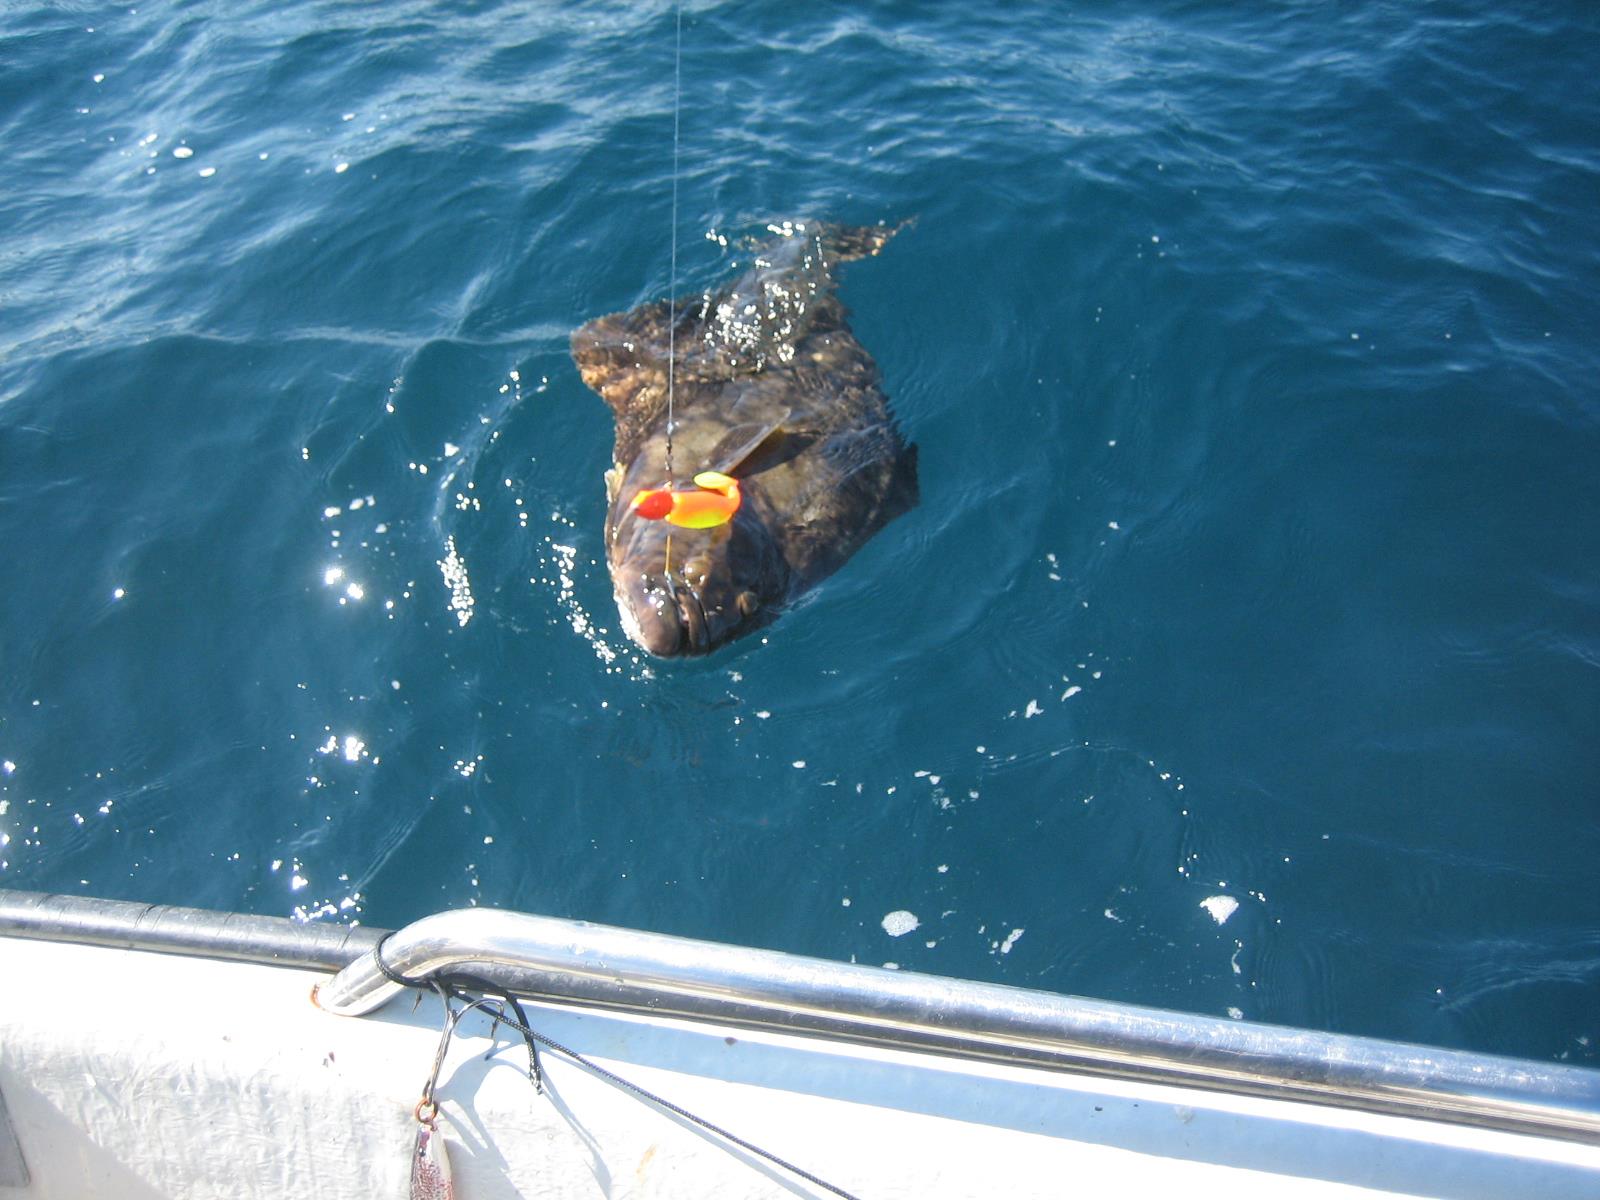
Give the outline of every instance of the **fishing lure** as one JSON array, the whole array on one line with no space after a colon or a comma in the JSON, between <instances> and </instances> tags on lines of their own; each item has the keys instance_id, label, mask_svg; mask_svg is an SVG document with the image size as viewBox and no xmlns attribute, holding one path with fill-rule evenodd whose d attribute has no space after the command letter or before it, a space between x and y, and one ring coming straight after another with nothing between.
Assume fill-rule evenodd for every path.
<instances>
[{"instance_id":1,"label":"fishing lure","mask_svg":"<svg viewBox=\"0 0 1600 1200\"><path fill-rule=\"evenodd\" d=\"M415 1114L418 1122L418 1129L412 1158L410 1180L410 1200L453 1200L454 1192L451 1173L443 1139L437 1128L437 1106L429 1099L417 1105Z\"/></svg>"},{"instance_id":2,"label":"fishing lure","mask_svg":"<svg viewBox=\"0 0 1600 1200\"><path fill-rule=\"evenodd\" d=\"M699 529L716 527L730 522L740 506L741 496L738 481L718 471L704 471L694 475L695 490L675 490L669 487L642 490L634 497L633 510L647 519L662 520L679 527Z\"/></svg>"}]
</instances>

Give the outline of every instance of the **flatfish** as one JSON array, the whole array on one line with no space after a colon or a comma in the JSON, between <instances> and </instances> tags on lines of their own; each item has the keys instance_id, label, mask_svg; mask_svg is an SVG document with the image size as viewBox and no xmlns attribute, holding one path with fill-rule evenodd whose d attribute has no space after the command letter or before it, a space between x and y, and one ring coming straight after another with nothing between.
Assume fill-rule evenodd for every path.
<instances>
[{"instance_id":1,"label":"flatfish","mask_svg":"<svg viewBox=\"0 0 1600 1200\"><path fill-rule=\"evenodd\" d=\"M662 658L704 654L770 623L790 602L844 564L874 533L918 503L916 448L903 440L883 392L876 364L849 328L834 276L841 263L877 254L897 230L784 221L770 226L745 269L723 287L674 302L661 301L589 321L572 335L572 353L584 382L606 401L616 421L613 465L605 474L609 506L605 535L608 563L623 628L642 649ZM668 473L668 357L675 359L672 402L672 475Z\"/></svg>"}]
</instances>

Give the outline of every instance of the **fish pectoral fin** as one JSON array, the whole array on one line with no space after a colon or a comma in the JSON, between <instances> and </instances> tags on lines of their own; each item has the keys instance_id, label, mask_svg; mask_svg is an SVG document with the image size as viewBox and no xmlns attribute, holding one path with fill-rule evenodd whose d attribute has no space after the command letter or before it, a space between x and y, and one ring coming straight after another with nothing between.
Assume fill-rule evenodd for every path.
<instances>
[{"instance_id":1,"label":"fish pectoral fin","mask_svg":"<svg viewBox=\"0 0 1600 1200\"><path fill-rule=\"evenodd\" d=\"M755 457L768 441L782 436L790 413L786 409L772 421L740 424L728 430L713 448L704 469L735 477L739 468Z\"/></svg>"}]
</instances>

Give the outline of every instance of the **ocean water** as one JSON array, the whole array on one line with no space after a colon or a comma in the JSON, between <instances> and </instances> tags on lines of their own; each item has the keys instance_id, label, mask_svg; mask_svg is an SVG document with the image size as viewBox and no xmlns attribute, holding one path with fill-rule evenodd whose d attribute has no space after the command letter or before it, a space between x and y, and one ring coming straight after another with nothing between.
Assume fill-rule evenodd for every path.
<instances>
[{"instance_id":1,"label":"ocean water","mask_svg":"<svg viewBox=\"0 0 1600 1200\"><path fill-rule=\"evenodd\" d=\"M275 3L10 5L0 23L0 698L0 885L392 926L447 906L492 905L1180 1009L1566 1061L1600 1061L1600 82L1600 10L1589 4L1492 4L684 5L678 221L672 225L674 9L669 5ZM646 661L620 635L601 550L610 417L571 366L566 339L586 319L668 295L705 288L730 275L746 234L795 218L915 222L879 257L843 270L843 295L921 463L923 503L762 635L695 662Z\"/></svg>"}]
</instances>

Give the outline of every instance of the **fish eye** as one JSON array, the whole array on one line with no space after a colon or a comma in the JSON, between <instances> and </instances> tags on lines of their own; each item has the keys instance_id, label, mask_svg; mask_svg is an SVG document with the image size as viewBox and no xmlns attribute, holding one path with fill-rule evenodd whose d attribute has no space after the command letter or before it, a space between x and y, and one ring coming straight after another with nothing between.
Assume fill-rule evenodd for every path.
<instances>
[{"instance_id":1,"label":"fish eye","mask_svg":"<svg viewBox=\"0 0 1600 1200\"><path fill-rule=\"evenodd\" d=\"M705 556L701 555L688 560L683 569L683 575L686 581L697 586L703 584L710 570L710 560Z\"/></svg>"},{"instance_id":2,"label":"fish eye","mask_svg":"<svg viewBox=\"0 0 1600 1200\"><path fill-rule=\"evenodd\" d=\"M754 615L760 607L759 597L753 591L744 591L739 594L736 601L738 609L742 616L747 618Z\"/></svg>"}]
</instances>

